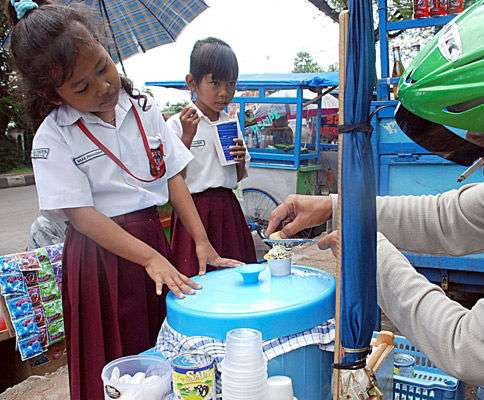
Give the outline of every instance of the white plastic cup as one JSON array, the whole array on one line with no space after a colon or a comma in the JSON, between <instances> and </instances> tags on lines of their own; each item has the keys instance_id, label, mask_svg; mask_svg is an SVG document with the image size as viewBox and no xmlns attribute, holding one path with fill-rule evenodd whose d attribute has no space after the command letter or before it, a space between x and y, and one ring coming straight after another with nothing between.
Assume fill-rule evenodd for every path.
<instances>
[{"instance_id":1,"label":"white plastic cup","mask_svg":"<svg viewBox=\"0 0 484 400\"><path fill-rule=\"evenodd\" d=\"M254 375L259 375L267 372L267 361L263 360L257 364L253 364L250 368L242 368L238 365L229 363L225 358L221 363L221 373L227 373L231 375L239 375L242 377Z\"/></svg>"},{"instance_id":2,"label":"white plastic cup","mask_svg":"<svg viewBox=\"0 0 484 400\"><path fill-rule=\"evenodd\" d=\"M292 382L291 378L287 376L273 376L268 379L267 383L268 389L268 400L293 400L294 396Z\"/></svg>"},{"instance_id":3,"label":"white plastic cup","mask_svg":"<svg viewBox=\"0 0 484 400\"><path fill-rule=\"evenodd\" d=\"M245 364L259 364L262 358L262 336L260 332L254 329L244 328L230 330L226 336L226 359L229 363L234 364L242 363Z\"/></svg>"},{"instance_id":4,"label":"white plastic cup","mask_svg":"<svg viewBox=\"0 0 484 400\"><path fill-rule=\"evenodd\" d=\"M272 276L280 277L282 276L286 276L291 274L291 269L292 259L290 256L289 258L283 259L271 259L267 260L271 273Z\"/></svg>"},{"instance_id":5,"label":"white plastic cup","mask_svg":"<svg viewBox=\"0 0 484 400\"><path fill-rule=\"evenodd\" d=\"M260 345L262 342L262 337L261 332L255 329L247 328L237 328L239 329L234 329L227 332L226 337L226 341L227 345L251 345L249 344Z\"/></svg>"},{"instance_id":6,"label":"white plastic cup","mask_svg":"<svg viewBox=\"0 0 484 400\"><path fill-rule=\"evenodd\" d=\"M266 381L260 382L256 385L251 387L246 387L242 385L233 387L235 386L227 385L222 379L222 395L224 400L267 400L267 394L268 390Z\"/></svg>"}]
</instances>

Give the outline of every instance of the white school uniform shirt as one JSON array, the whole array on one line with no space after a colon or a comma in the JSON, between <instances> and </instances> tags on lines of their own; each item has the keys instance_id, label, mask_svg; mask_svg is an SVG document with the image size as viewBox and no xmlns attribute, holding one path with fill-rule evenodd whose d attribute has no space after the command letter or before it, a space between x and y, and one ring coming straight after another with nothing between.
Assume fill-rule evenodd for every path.
<instances>
[{"instance_id":1,"label":"white school uniform shirt","mask_svg":"<svg viewBox=\"0 0 484 400\"><path fill-rule=\"evenodd\" d=\"M32 158L41 214L52 220L67 220L63 208L92 207L110 218L156 205L164 205L169 199L167 180L183 170L193 157L177 136L169 133L166 124L154 102L149 98L150 109L146 112L122 89L115 109L116 117L116 126L111 126L92 113L82 113L72 107L64 105L51 112L45 119L34 136ZM138 110L151 150L163 145L166 172L163 177L153 182L147 183L137 180L125 172L88 138L77 125L76 121L81 119L94 136L112 152L136 176L143 179L152 179L148 159L134 113L130 108L134 106Z\"/></svg>"},{"instance_id":2,"label":"white school uniform shirt","mask_svg":"<svg viewBox=\"0 0 484 400\"><path fill-rule=\"evenodd\" d=\"M201 112L195 104L192 103L188 106L196 109L200 119L195 136L193 138L190 150L194 158L187 166L185 180L190 193L199 193L211 188L223 187L233 189L237 188L237 173L236 164L222 166L219 160L215 146L215 142L217 133L216 128L213 124L233 120L226 112L220 111L218 121L212 121ZM168 128L181 139L183 132L180 117L180 112L170 118L167 122ZM238 132L239 138L243 138L239 125L237 120ZM246 156L246 162L251 159L247 151Z\"/></svg>"}]
</instances>

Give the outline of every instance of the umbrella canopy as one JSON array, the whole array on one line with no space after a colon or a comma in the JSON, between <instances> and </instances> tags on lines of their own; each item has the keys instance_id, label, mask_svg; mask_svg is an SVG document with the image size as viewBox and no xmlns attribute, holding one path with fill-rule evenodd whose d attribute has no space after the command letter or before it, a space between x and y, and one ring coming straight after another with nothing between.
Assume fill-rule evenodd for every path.
<instances>
[{"instance_id":1,"label":"umbrella canopy","mask_svg":"<svg viewBox=\"0 0 484 400\"><path fill-rule=\"evenodd\" d=\"M344 119L343 134L340 202L341 252L341 281L340 338L342 354L339 364L340 369L353 370L361 370L366 364L365 360L377 317L376 272L376 195L372 157L369 117L370 105L376 80L375 63L375 43L371 0L348 0L349 15L347 39L346 76L344 95Z\"/></svg>"},{"instance_id":2,"label":"umbrella canopy","mask_svg":"<svg viewBox=\"0 0 484 400\"><path fill-rule=\"evenodd\" d=\"M161 45L173 42L185 26L208 7L204 1L200 0L83 0L82 2L93 10L109 29L107 35L111 42L108 48L110 54L115 62L119 62L139 52L143 52ZM79 3L79 0L64 0L65 4Z\"/></svg>"}]
</instances>

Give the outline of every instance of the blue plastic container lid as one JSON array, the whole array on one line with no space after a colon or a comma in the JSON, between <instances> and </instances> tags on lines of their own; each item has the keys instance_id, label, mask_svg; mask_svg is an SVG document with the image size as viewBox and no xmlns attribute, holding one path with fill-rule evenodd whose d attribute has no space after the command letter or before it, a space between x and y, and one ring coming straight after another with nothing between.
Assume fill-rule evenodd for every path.
<instances>
[{"instance_id":1,"label":"blue plastic container lid","mask_svg":"<svg viewBox=\"0 0 484 400\"><path fill-rule=\"evenodd\" d=\"M237 328L252 328L261 331L263 340L299 333L315 327L333 317L335 306L335 279L326 272L302 266L293 266L291 275L280 277L271 277L267 264L263 264L263 271L260 264L245 265L239 273L237 268L220 270L192 278L204 287L195 294L179 300L170 292L167 298L167 320L171 327L180 333L189 336L208 336L224 341L227 331ZM247 279L247 273L260 273L259 280Z\"/></svg>"}]
</instances>

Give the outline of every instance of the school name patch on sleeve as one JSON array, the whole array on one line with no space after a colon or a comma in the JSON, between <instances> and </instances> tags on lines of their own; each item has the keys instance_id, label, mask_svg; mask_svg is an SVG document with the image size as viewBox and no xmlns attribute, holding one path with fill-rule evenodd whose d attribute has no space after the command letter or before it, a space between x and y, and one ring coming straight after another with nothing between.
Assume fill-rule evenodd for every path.
<instances>
[{"instance_id":1,"label":"school name patch on sleeve","mask_svg":"<svg viewBox=\"0 0 484 400\"><path fill-rule=\"evenodd\" d=\"M38 148L36 149L32 149L31 154L31 159L47 159L50 152L50 148Z\"/></svg>"}]
</instances>

